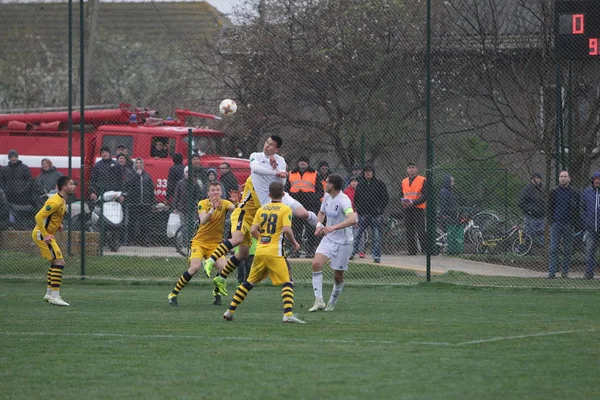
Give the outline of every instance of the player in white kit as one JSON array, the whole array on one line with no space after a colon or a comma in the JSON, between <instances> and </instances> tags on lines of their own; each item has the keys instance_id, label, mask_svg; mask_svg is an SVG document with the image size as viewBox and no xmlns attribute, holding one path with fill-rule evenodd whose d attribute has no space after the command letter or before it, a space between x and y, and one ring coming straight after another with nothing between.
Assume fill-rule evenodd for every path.
<instances>
[{"instance_id":1,"label":"player in white kit","mask_svg":"<svg viewBox=\"0 0 600 400\"><path fill-rule=\"evenodd\" d=\"M287 177L287 165L285 159L278 154L282 144L282 140L278 135L273 135L268 138L263 147L263 151L250 154L251 177L254 187L254 189L260 203L259 207L264 206L272 201L269 196L269 186L272 182L276 181L285 185ZM294 216L307 220L311 225L316 226L317 218L314 213L306 210L303 205L293 198L286 192L281 202L291 207Z\"/></svg>"},{"instance_id":2,"label":"player in white kit","mask_svg":"<svg viewBox=\"0 0 600 400\"><path fill-rule=\"evenodd\" d=\"M307 311L312 312L321 310L333 311L344 285L344 273L348 268L349 260L352 254L353 246L353 235L352 226L356 223L357 219L348 196L342 192L343 184L343 179L340 175L332 174L326 180L326 193L324 197L317 217L318 221L315 235L323 237L316 251L312 264L312 281L315 297L314 305ZM327 305L323 302L323 281L322 270L327 260L331 260L330 266L334 271L334 283L332 292ZM327 218L326 227L321 223Z\"/></svg>"}]
</instances>

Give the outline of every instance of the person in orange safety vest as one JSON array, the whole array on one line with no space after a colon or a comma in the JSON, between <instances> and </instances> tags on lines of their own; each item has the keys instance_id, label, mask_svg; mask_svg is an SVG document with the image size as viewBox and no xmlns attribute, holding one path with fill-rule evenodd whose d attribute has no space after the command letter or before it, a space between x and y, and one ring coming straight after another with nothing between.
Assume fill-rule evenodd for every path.
<instances>
[{"instance_id":1,"label":"person in orange safety vest","mask_svg":"<svg viewBox=\"0 0 600 400\"><path fill-rule=\"evenodd\" d=\"M297 167L290 171L286 188L291 196L305 206L308 211L318 212L320 208L320 201L324 194L323 187L319 181L318 175L317 171L310 167L308 156L302 156L298 158ZM305 221L293 216L292 229L297 240L302 244L302 232L306 227L306 243L303 243L304 249L306 253L306 258L312 258L319 240L314 234L314 228ZM296 258L300 254L296 252L292 252L290 258Z\"/></svg>"},{"instance_id":2,"label":"person in orange safety vest","mask_svg":"<svg viewBox=\"0 0 600 400\"><path fill-rule=\"evenodd\" d=\"M405 215L405 223L408 255L416 255L420 246L421 252L425 255L427 242L425 220L426 222L426 193L425 189L426 185L426 178L418 174L418 169L415 163L409 162L407 165L407 177L402 180L402 205Z\"/></svg>"}]
</instances>

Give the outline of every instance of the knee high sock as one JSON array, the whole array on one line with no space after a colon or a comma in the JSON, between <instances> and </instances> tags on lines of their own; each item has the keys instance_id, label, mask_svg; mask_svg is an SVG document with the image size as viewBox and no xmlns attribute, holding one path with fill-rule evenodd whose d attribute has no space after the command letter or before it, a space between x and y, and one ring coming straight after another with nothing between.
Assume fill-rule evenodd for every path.
<instances>
[{"instance_id":1,"label":"knee high sock","mask_svg":"<svg viewBox=\"0 0 600 400\"><path fill-rule=\"evenodd\" d=\"M226 265L223 269L219 274L222 278L227 278L231 272L232 272L238 267L241 262L234 254L228 261Z\"/></svg>"},{"instance_id":2,"label":"knee high sock","mask_svg":"<svg viewBox=\"0 0 600 400\"><path fill-rule=\"evenodd\" d=\"M193 276L186 270L180 277L171 293L177 296L181 290L187 285L192 278Z\"/></svg>"},{"instance_id":3,"label":"knee high sock","mask_svg":"<svg viewBox=\"0 0 600 400\"><path fill-rule=\"evenodd\" d=\"M294 285L290 282L285 282L282 287L282 293L281 295L284 306L284 316L293 316L294 294Z\"/></svg>"},{"instance_id":4,"label":"knee high sock","mask_svg":"<svg viewBox=\"0 0 600 400\"><path fill-rule=\"evenodd\" d=\"M224 240L215 250L211 255L210 258L214 263L219 258L225 255L226 254L234 247L229 240Z\"/></svg>"},{"instance_id":5,"label":"knee high sock","mask_svg":"<svg viewBox=\"0 0 600 400\"><path fill-rule=\"evenodd\" d=\"M323 280L322 271L318 272L313 272L312 275L312 282L315 298L318 299L322 300L323 296L323 288L322 290Z\"/></svg>"},{"instance_id":6,"label":"knee high sock","mask_svg":"<svg viewBox=\"0 0 600 400\"><path fill-rule=\"evenodd\" d=\"M232 298L232 300L230 304L229 309L232 314L236 311L237 307L244 301L247 296L249 292L254 287L248 282L244 280L238 287L235 293Z\"/></svg>"},{"instance_id":7,"label":"knee high sock","mask_svg":"<svg viewBox=\"0 0 600 400\"><path fill-rule=\"evenodd\" d=\"M344 282L339 283L339 284L334 282L334 284L333 288L329 302L331 304L336 304L337 301L341 293L344 286Z\"/></svg>"}]
</instances>

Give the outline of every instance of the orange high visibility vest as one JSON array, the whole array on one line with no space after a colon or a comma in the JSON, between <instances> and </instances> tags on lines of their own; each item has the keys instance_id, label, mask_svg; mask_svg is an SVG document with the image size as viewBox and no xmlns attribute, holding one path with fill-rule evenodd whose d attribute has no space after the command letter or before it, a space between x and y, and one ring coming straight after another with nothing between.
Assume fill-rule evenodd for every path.
<instances>
[{"instance_id":1,"label":"orange high visibility vest","mask_svg":"<svg viewBox=\"0 0 600 400\"><path fill-rule=\"evenodd\" d=\"M402 180L402 190L404 197L414 201L421 197L425 181L425 177L417 175L413 180L412 184L409 184L409 179L408 177ZM426 207L426 202L425 202L414 207L425 209Z\"/></svg>"},{"instance_id":2,"label":"orange high visibility vest","mask_svg":"<svg viewBox=\"0 0 600 400\"><path fill-rule=\"evenodd\" d=\"M290 193L296 193L300 192L309 193L316 193L316 182L317 172L312 172L306 171L303 175L298 171L296 172L291 172L289 175L290 189Z\"/></svg>"}]
</instances>

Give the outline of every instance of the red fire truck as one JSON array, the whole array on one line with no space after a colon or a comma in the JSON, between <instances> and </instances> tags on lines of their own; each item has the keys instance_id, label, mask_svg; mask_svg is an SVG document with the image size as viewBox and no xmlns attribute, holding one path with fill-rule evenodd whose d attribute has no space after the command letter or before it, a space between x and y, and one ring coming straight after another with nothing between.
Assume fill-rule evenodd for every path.
<instances>
[{"instance_id":1,"label":"red fire truck","mask_svg":"<svg viewBox=\"0 0 600 400\"><path fill-rule=\"evenodd\" d=\"M85 178L83 182L88 185L91 169L95 162L100 159L100 148L108 145L114 158L117 146L123 145L129 149L129 155L133 158L139 157L144 160L146 171L154 178L156 199L160 202L165 201L168 171L173 164L172 155L180 152L187 159L188 149L188 130L191 128L186 126L186 117L197 117L207 119L220 119L216 116L180 109L175 110L176 119L159 119L155 110L133 108L128 104L121 104L117 109L97 109L84 111L84 122L85 126L83 159ZM42 158L49 158L55 167L64 174L68 174L68 113L65 111L18 114L0 114L0 165L8 165L7 152L14 148L19 154L19 159L31 169L34 176L39 175ZM221 162L228 162L240 185L244 183L250 173L249 160L237 158L220 156L222 132L204 127L192 127L192 150L201 154L201 162L204 167L217 168ZM72 140L72 176L76 181L80 181L80 165L81 159L79 130L81 119L80 112L72 112L73 129ZM167 158L152 157L150 153L158 140L166 146Z\"/></svg>"}]
</instances>

